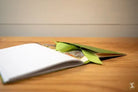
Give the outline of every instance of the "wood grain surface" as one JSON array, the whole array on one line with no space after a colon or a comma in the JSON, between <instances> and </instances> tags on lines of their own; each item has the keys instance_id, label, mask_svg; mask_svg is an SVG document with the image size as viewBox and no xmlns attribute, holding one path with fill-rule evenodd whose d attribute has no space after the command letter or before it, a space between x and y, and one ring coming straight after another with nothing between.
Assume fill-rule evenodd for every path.
<instances>
[{"instance_id":1,"label":"wood grain surface","mask_svg":"<svg viewBox=\"0 0 138 92\"><path fill-rule=\"evenodd\" d=\"M4 85L0 80L0 92L138 92L138 38L74 38L69 38L64 37L60 38L52 37L0 37L0 48L4 48L21 44L28 43L40 43L42 44L47 43L54 44L53 41L65 41L83 44L97 47L105 49L112 50L124 53L128 55L121 57L104 60L103 61L103 65L92 64L89 64L73 68L67 69L60 71L42 75L26 79L16 82L10 84L6 84ZM134 83L133 86L135 87L130 86L133 84L130 83Z\"/></svg>"}]
</instances>

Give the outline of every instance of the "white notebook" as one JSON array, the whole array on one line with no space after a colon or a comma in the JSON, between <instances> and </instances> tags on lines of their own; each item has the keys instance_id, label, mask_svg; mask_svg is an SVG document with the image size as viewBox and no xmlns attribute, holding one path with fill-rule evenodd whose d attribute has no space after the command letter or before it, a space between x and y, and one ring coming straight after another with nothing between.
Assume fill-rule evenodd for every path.
<instances>
[{"instance_id":1,"label":"white notebook","mask_svg":"<svg viewBox=\"0 0 138 92\"><path fill-rule=\"evenodd\" d=\"M25 44L16 46L3 49L0 49L0 72L3 83L13 82L14 81L30 77L38 75L55 71L71 67L78 66L83 64L83 61L59 52L44 46L35 43L31 43L29 44Z\"/></svg>"}]
</instances>

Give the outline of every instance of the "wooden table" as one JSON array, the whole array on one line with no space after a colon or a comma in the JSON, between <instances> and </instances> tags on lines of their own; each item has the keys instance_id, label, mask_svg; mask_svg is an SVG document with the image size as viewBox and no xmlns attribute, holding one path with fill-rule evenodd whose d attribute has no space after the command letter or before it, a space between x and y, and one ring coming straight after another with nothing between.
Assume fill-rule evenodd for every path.
<instances>
[{"instance_id":1,"label":"wooden table","mask_svg":"<svg viewBox=\"0 0 138 92\"><path fill-rule=\"evenodd\" d=\"M103 65L90 64L77 67L64 70L48 74L38 76L23 80L10 84L3 85L1 81L0 84L0 92L134 92L138 91L138 38L66 38L46 37L0 37L0 48L4 48L21 44L28 43L32 43L34 42L43 44L45 43L49 43L53 44L53 41L65 41L78 43L97 47L120 52L126 53L128 55L122 57L114 58L106 60L103 61ZM135 88L132 87L134 86Z\"/></svg>"}]
</instances>

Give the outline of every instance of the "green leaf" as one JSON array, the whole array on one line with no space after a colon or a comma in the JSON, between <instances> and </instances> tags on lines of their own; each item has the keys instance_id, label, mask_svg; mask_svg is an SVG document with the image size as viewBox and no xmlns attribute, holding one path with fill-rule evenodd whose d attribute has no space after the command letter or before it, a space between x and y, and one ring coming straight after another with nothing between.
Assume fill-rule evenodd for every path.
<instances>
[{"instance_id":1,"label":"green leaf","mask_svg":"<svg viewBox=\"0 0 138 92\"><path fill-rule=\"evenodd\" d=\"M83 54L88 58L88 61L84 62L86 64L90 62L92 62L98 64L102 64L102 63L98 56L93 52L89 50L82 49Z\"/></svg>"},{"instance_id":2,"label":"green leaf","mask_svg":"<svg viewBox=\"0 0 138 92\"><path fill-rule=\"evenodd\" d=\"M97 53L103 53L112 54L125 55L124 53L121 53L113 51L102 49L90 46L83 45L71 43L64 42L64 43L76 46L77 47L87 49Z\"/></svg>"},{"instance_id":3,"label":"green leaf","mask_svg":"<svg viewBox=\"0 0 138 92\"><path fill-rule=\"evenodd\" d=\"M79 48L73 45L68 44L63 42L56 42L56 49L57 51L66 52L73 50L75 50L79 49Z\"/></svg>"},{"instance_id":4,"label":"green leaf","mask_svg":"<svg viewBox=\"0 0 138 92\"><path fill-rule=\"evenodd\" d=\"M84 55L85 56L86 56L88 60L83 63L86 64L90 62L97 63L98 64L102 64L101 59L100 61L99 56L95 55L98 53L101 54L105 54L106 55L107 53L107 56L104 57L109 57L110 56L111 57L113 53L113 57L115 53L115 56L122 56L126 54L122 53L121 53L113 51L102 49L90 46L83 45L79 44L70 43L66 42L56 42L56 50L63 52L65 52L73 50L81 50Z\"/></svg>"},{"instance_id":5,"label":"green leaf","mask_svg":"<svg viewBox=\"0 0 138 92\"><path fill-rule=\"evenodd\" d=\"M86 64L87 64L91 62L92 61L88 60L83 63Z\"/></svg>"}]
</instances>

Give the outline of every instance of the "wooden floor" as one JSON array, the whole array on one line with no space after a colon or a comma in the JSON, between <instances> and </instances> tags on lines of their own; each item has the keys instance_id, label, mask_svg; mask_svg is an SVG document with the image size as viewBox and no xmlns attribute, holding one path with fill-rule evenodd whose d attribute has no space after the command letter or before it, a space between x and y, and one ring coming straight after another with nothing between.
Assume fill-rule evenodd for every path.
<instances>
[{"instance_id":1,"label":"wooden floor","mask_svg":"<svg viewBox=\"0 0 138 92\"><path fill-rule=\"evenodd\" d=\"M9 84L5 84L5 85L0 82L0 92L138 92L138 38L64 38L44 37L0 37L0 48L4 48L21 44L28 43L42 43L40 44L49 43L54 44L53 41L65 41L83 44L97 47L105 49L112 50L124 53L128 54L127 55L122 57L114 58L106 60L103 61L103 65L90 64L77 67L64 70L48 74L38 76L16 82Z\"/></svg>"}]
</instances>

